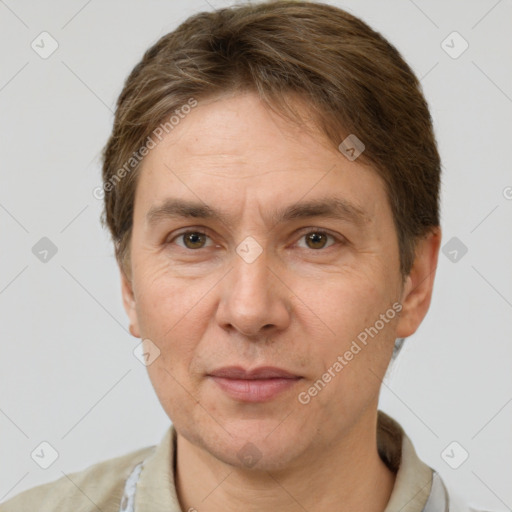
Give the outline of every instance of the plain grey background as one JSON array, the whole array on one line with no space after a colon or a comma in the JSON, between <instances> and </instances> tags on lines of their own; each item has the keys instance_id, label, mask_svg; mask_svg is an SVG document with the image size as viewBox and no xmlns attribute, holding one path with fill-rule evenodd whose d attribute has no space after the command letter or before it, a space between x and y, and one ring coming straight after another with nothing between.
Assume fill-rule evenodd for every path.
<instances>
[{"instance_id":1,"label":"plain grey background","mask_svg":"<svg viewBox=\"0 0 512 512\"><path fill-rule=\"evenodd\" d=\"M220 0L160 1L55 0L44 2L0 0L0 127L1 172L0 219L2 246L0 253L1 358L0 363L0 502L26 489L96 463L160 441L169 424L142 365L132 352L140 342L130 335L121 300L119 278L110 241L98 222L102 204L92 196L93 189L101 184L99 154L111 130L114 105L126 77L148 47L192 13L234 3ZM511 510L512 340L512 176L510 164L512 93L511 1L340 0L331 2L359 16L393 42L420 78L432 113L443 163L442 223L444 253L440 257L432 307L420 330L406 344L382 388L381 408L401 422L421 458L438 471L449 486L475 504L496 510ZM51 453L48 442L59 456L47 470L40 467L30 453ZM40 253L43 236L50 240L58 252ZM59 48L44 59L31 45L43 53L51 50L54 39Z\"/></svg>"}]
</instances>

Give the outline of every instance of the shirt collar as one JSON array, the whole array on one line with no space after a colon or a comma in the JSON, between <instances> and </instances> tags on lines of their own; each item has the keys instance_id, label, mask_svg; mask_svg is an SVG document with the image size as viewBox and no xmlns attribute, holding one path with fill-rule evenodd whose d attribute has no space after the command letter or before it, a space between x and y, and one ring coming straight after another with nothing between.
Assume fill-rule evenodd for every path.
<instances>
[{"instance_id":1,"label":"shirt collar","mask_svg":"<svg viewBox=\"0 0 512 512\"><path fill-rule=\"evenodd\" d=\"M397 474L395 483L390 499L384 512L418 512L423 511L431 491L433 470L419 459L410 440L396 421L381 411L378 411L378 420L377 439L379 454L388 467Z\"/></svg>"},{"instance_id":2,"label":"shirt collar","mask_svg":"<svg viewBox=\"0 0 512 512\"><path fill-rule=\"evenodd\" d=\"M422 462L418 457L411 442L397 422L381 411L378 411L377 434L377 440L379 455L389 468L396 473L395 484L390 499L384 512L419 512L423 511L431 493L433 473L432 469ZM182 512L178 500L175 485L174 477L176 458L176 442L177 436L175 428L172 424L155 450L143 463L135 494L135 511L170 512Z\"/></svg>"},{"instance_id":3,"label":"shirt collar","mask_svg":"<svg viewBox=\"0 0 512 512\"><path fill-rule=\"evenodd\" d=\"M155 512L182 512L177 497L174 479L177 435L174 425L171 424L160 443L152 454L144 461L143 466L137 486L135 497L135 511L140 512L150 511Z\"/></svg>"}]
</instances>

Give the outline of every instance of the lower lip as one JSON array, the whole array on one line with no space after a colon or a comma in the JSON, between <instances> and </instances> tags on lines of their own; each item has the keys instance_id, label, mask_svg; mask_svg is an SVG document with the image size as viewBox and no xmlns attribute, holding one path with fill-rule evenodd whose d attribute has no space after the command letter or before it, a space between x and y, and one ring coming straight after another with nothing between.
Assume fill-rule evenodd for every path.
<instances>
[{"instance_id":1,"label":"lower lip","mask_svg":"<svg viewBox=\"0 0 512 512\"><path fill-rule=\"evenodd\" d=\"M227 395L236 400L247 402L262 402L270 400L275 397L280 393L288 389L298 382L299 378L282 378L260 379L246 380L248 379L231 379L213 376L211 378L216 382Z\"/></svg>"}]
</instances>

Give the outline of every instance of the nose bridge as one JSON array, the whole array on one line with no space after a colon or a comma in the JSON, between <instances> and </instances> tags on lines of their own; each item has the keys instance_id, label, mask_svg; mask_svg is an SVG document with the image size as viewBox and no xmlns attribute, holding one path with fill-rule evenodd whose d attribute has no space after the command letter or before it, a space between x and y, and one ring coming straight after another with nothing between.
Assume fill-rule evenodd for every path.
<instances>
[{"instance_id":1,"label":"nose bridge","mask_svg":"<svg viewBox=\"0 0 512 512\"><path fill-rule=\"evenodd\" d=\"M254 307L260 302L259 306L269 298L270 292L269 287L270 273L268 269L268 258L263 252L253 259L246 259L238 254L234 259L233 280L232 284L233 290L233 296L242 302L249 298Z\"/></svg>"},{"instance_id":2,"label":"nose bridge","mask_svg":"<svg viewBox=\"0 0 512 512\"><path fill-rule=\"evenodd\" d=\"M269 259L261 247L257 249L250 240L240 244L233 258L233 267L225 284L225 289L219 307L218 321L225 326L231 326L246 335L255 335L264 328L268 329L270 325L277 328L284 328L289 320L289 309L282 288L268 267Z\"/></svg>"}]
</instances>

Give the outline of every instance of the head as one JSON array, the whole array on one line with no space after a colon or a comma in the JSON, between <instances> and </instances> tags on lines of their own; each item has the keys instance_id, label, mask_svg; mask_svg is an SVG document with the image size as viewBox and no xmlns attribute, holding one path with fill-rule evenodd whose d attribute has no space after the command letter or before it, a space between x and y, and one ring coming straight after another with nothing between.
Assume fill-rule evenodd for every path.
<instances>
[{"instance_id":1,"label":"head","mask_svg":"<svg viewBox=\"0 0 512 512\"><path fill-rule=\"evenodd\" d=\"M429 111L416 77L394 47L360 20L335 7L315 3L280 1L196 14L150 48L128 77L117 104L113 131L104 151L104 221L111 231L121 275L124 302L133 335L150 341L160 355L148 367L149 377L167 414L182 437L231 464L243 464L237 454L249 439L258 448L261 468L286 467L347 436L358 425L371 425L376 412L380 383L390 361L396 339L413 334L429 308L440 240L439 217L440 164ZM275 397L250 402L227 393L212 374L225 366L240 366L247 370L263 366L281 367L297 377Z\"/></svg>"}]
</instances>

